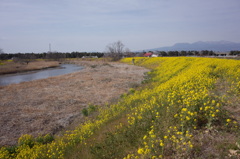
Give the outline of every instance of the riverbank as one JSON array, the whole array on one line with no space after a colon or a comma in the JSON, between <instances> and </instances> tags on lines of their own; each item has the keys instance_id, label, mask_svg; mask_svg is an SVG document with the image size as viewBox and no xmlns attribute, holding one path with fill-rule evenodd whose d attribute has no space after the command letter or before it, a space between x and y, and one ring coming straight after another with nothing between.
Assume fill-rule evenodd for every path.
<instances>
[{"instance_id":1,"label":"riverbank","mask_svg":"<svg viewBox=\"0 0 240 159\"><path fill-rule=\"evenodd\" d=\"M5 62L1 65L0 66L0 75L5 74L9 74L23 72L37 70L41 70L41 69L57 67L60 65L58 61L45 61L41 60L43 61L34 61L27 63L29 64L25 63L13 62L14 61Z\"/></svg>"},{"instance_id":2,"label":"riverbank","mask_svg":"<svg viewBox=\"0 0 240 159\"><path fill-rule=\"evenodd\" d=\"M86 67L82 70L74 73L38 80L0 87L0 94L1 98L0 107L0 145L13 145L17 143L17 139L23 134L29 134L36 136L49 133L54 134L58 133L66 127L71 127L71 125L76 125L83 121L84 116L80 112L91 104L101 106L116 101L122 94L127 92L132 87L136 87L143 79L144 73L148 71L147 69L141 67L114 62L92 61L72 61L70 62Z\"/></svg>"}]
</instances>

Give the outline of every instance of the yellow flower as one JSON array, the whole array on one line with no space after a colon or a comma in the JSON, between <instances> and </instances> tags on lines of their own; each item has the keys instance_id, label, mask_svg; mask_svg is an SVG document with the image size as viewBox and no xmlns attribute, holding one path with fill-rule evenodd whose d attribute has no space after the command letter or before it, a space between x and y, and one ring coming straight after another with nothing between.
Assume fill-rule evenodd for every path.
<instances>
[{"instance_id":1,"label":"yellow flower","mask_svg":"<svg viewBox=\"0 0 240 159\"><path fill-rule=\"evenodd\" d=\"M182 108L182 111L187 111L187 108Z\"/></svg>"},{"instance_id":2,"label":"yellow flower","mask_svg":"<svg viewBox=\"0 0 240 159\"><path fill-rule=\"evenodd\" d=\"M156 135L152 134L154 135L151 135L151 138L156 138Z\"/></svg>"},{"instance_id":3,"label":"yellow flower","mask_svg":"<svg viewBox=\"0 0 240 159\"><path fill-rule=\"evenodd\" d=\"M215 104L215 100L212 100L212 104Z\"/></svg>"},{"instance_id":4,"label":"yellow flower","mask_svg":"<svg viewBox=\"0 0 240 159\"><path fill-rule=\"evenodd\" d=\"M139 148L138 150L138 154L144 154L144 149L143 148Z\"/></svg>"},{"instance_id":5,"label":"yellow flower","mask_svg":"<svg viewBox=\"0 0 240 159\"><path fill-rule=\"evenodd\" d=\"M191 144L188 146L191 148L193 148L193 145Z\"/></svg>"},{"instance_id":6,"label":"yellow flower","mask_svg":"<svg viewBox=\"0 0 240 159\"><path fill-rule=\"evenodd\" d=\"M147 137L146 134L143 138L144 141Z\"/></svg>"},{"instance_id":7,"label":"yellow flower","mask_svg":"<svg viewBox=\"0 0 240 159\"><path fill-rule=\"evenodd\" d=\"M161 141L159 145L162 147L164 146L164 143L162 142Z\"/></svg>"}]
</instances>

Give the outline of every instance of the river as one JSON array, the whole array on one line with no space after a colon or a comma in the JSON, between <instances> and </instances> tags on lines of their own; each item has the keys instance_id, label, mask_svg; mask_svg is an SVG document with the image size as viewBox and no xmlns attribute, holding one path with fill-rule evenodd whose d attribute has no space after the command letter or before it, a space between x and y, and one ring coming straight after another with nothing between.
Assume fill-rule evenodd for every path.
<instances>
[{"instance_id":1,"label":"river","mask_svg":"<svg viewBox=\"0 0 240 159\"><path fill-rule=\"evenodd\" d=\"M20 73L5 75L0 75L0 86L8 85L11 84L18 83L35 80L40 79L44 79L50 77L66 74L78 71L84 68L82 67L84 66L80 66L72 64L61 64L60 67L55 68L51 68L42 70L25 72L26 73Z\"/></svg>"}]
</instances>

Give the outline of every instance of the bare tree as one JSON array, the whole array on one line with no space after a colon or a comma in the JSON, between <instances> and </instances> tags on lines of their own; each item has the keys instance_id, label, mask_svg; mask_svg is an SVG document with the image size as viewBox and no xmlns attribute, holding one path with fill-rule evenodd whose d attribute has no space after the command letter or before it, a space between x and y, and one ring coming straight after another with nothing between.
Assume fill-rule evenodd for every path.
<instances>
[{"instance_id":1,"label":"bare tree","mask_svg":"<svg viewBox=\"0 0 240 159\"><path fill-rule=\"evenodd\" d=\"M108 56L113 58L114 61L116 61L120 59L121 59L122 56L124 52L124 45L121 41L117 41L117 42L112 43L106 46L106 53L108 53Z\"/></svg>"},{"instance_id":2,"label":"bare tree","mask_svg":"<svg viewBox=\"0 0 240 159\"><path fill-rule=\"evenodd\" d=\"M125 52L124 50L125 55L127 55L131 53L131 52L129 48L125 48Z\"/></svg>"},{"instance_id":3,"label":"bare tree","mask_svg":"<svg viewBox=\"0 0 240 159\"><path fill-rule=\"evenodd\" d=\"M0 48L0 54L3 54L4 53L3 49Z\"/></svg>"}]
</instances>

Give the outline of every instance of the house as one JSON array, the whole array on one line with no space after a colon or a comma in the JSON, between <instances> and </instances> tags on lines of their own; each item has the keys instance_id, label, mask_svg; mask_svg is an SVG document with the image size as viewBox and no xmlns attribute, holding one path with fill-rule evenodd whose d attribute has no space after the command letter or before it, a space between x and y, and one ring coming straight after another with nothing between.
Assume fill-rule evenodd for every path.
<instances>
[{"instance_id":1,"label":"house","mask_svg":"<svg viewBox=\"0 0 240 159\"><path fill-rule=\"evenodd\" d=\"M156 54L152 54L151 57L158 57L158 55Z\"/></svg>"},{"instance_id":2,"label":"house","mask_svg":"<svg viewBox=\"0 0 240 159\"><path fill-rule=\"evenodd\" d=\"M158 55L151 52L148 52L143 55L145 57L158 57Z\"/></svg>"},{"instance_id":3,"label":"house","mask_svg":"<svg viewBox=\"0 0 240 159\"><path fill-rule=\"evenodd\" d=\"M152 52L148 52L143 55L145 57L152 57L153 53Z\"/></svg>"}]
</instances>

